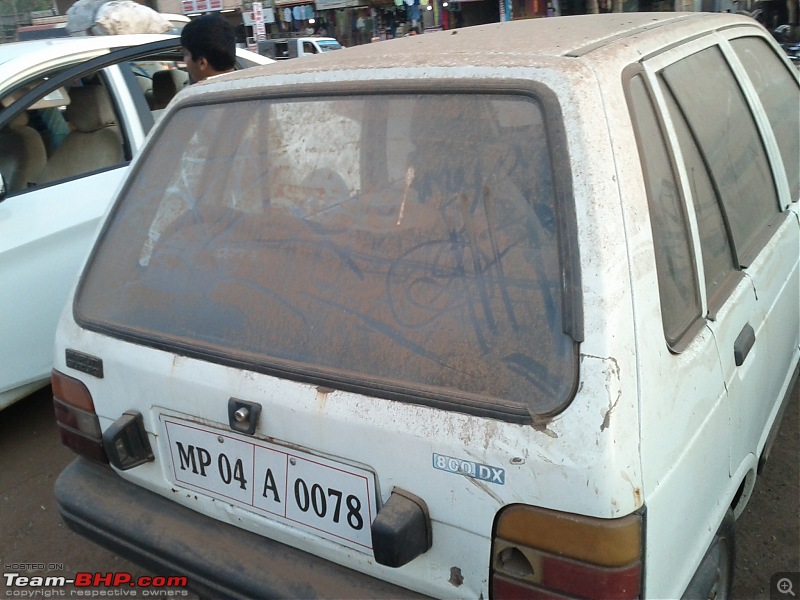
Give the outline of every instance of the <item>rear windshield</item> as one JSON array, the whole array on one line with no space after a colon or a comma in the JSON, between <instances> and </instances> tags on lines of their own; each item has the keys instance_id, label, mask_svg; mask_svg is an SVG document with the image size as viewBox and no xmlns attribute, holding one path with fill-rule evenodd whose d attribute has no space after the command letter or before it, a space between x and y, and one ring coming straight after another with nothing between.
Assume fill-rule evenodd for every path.
<instances>
[{"instance_id":1,"label":"rear windshield","mask_svg":"<svg viewBox=\"0 0 800 600\"><path fill-rule=\"evenodd\" d=\"M572 336L564 333L564 295L553 172L541 104L531 96L450 94L379 95L304 99L265 98L183 108L174 114L122 193L84 275L75 311L83 325L163 348L294 379L472 412L546 414L566 405L577 378L577 348Z\"/></svg>"}]
</instances>

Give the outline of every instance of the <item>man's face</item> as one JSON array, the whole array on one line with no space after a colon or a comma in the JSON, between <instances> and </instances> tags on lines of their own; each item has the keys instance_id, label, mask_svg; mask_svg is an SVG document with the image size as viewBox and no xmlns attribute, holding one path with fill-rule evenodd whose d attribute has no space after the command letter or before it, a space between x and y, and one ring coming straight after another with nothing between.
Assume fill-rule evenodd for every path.
<instances>
[{"instance_id":1,"label":"man's face","mask_svg":"<svg viewBox=\"0 0 800 600\"><path fill-rule=\"evenodd\" d=\"M205 58L201 58L196 61L193 58L191 54L188 50L184 49L183 53L183 57L188 72L193 82L197 82L201 81L207 77L208 62Z\"/></svg>"}]
</instances>

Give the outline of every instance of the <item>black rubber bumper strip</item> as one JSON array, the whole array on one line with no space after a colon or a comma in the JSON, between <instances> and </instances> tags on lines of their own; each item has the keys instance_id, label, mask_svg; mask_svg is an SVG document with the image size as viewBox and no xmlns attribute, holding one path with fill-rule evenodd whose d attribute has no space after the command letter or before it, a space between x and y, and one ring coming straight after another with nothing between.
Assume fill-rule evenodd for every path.
<instances>
[{"instance_id":1,"label":"black rubber bumper strip","mask_svg":"<svg viewBox=\"0 0 800 600\"><path fill-rule=\"evenodd\" d=\"M203 515L120 478L113 470L79 457L61 473L54 487L62 518L72 530L157 575L187 576L189 589L206 598L214 599L303 598L381 599L426 598L416 593Z\"/></svg>"}]
</instances>

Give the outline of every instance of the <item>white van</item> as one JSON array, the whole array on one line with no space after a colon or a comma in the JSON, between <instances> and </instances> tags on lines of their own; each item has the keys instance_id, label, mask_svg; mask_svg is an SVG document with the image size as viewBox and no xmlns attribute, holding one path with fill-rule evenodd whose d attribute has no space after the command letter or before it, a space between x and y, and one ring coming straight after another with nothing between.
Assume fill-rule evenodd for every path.
<instances>
[{"instance_id":1,"label":"white van","mask_svg":"<svg viewBox=\"0 0 800 600\"><path fill-rule=\"evenodd\" d=\"M734 523L750 496L800 359L800 152L798 145L799 75L766 31L750 18L719 14L633 13L555 18L479 26L381 43L381 53L366 45L306 61L287 61L186 90L168 107L123 184L59 326L52 383L62 439L81 456L60 475L55 491L63 518L73 529L162 574L187 577L189 587L208 597L727 598L733 577Z\"/></svg>"},{"instance_id":2,"label":"white van","mask_svg":"<svg viewBox=\"0 0 800 600\"><path fill-rule=\"evenodd\" d=\"M272 39L262 40L257 43L257 50L260 55L277 60L280 60L314 55L342 49L344 47L334 38L312 36L308 37L297 37L282 39Z\"/></svg>"}]
</instances>

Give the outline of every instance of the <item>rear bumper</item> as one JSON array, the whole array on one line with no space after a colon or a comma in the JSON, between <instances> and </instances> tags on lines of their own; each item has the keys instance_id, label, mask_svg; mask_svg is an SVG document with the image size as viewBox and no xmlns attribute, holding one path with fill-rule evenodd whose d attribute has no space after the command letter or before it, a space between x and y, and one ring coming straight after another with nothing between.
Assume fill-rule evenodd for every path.
<instances>
[{"instance_id":1,"label":"rear bumper","mask_svg":"<svg viewBox=\"0 0 800 600\"><path fill-rule=\"evenodd\" d=\"M417 594L274 541L207 517L120 478L112 469L78 458L61 473L55 485L55 494L62 518L72 530L157 574L188 577L190 589L210 598L424 598Z\"/></svg>"}]
</instances>

